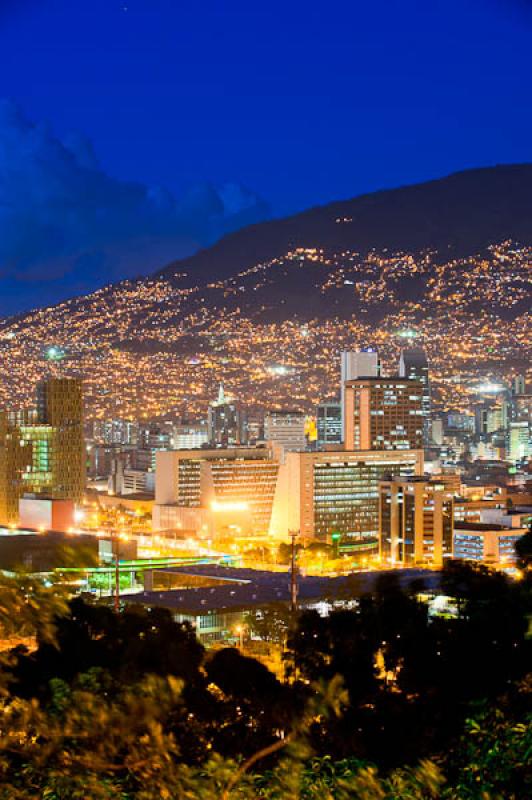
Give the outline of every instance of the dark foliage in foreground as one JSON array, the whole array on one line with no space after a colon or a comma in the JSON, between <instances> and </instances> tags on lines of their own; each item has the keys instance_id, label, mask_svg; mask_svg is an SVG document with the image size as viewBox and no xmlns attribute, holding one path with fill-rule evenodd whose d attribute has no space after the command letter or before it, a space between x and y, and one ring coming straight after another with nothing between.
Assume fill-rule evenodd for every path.
<instances>
[{"instance_id":1,"label":"dark foliage in foreground","mask_svg":"<svg viewBox=\"0 0 532 800\"><path fill-rule=\"evenodd\" d=\"M34 653L18 650L4 665L0 725L0 800L106 798L257 798L396 798L521 798L531 795L532 719L531 643L526 635L532 595L532 581L510 582L485 570L455 565L447 569L443 586L456 600L456 618L430 617L427 606L389 580L351 611L337 611L325 619L310 611L301 614L288 635L288 661L294 675L291 683L282 683L260 663L228 648L207 655L189 627L177 624L166 611L126 610L117 616L107 608L71 600L69 614L56 616L53 645L48 625ZM16 593L12 585L7 593L1 588L3 619L8 621L8 604ZM24 618L26 603L19 602L16 608Z\"/></svg>"}]
</instances>

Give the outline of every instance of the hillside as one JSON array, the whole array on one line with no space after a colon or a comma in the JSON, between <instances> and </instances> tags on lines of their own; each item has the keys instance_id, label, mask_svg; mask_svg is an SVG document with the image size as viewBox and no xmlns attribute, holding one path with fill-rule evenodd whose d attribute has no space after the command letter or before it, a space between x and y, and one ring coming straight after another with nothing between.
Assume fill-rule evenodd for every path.
<instances>
[{"instance_id":1,"label":"hillside","mask_svg":"<svg viewBox=\"0 0 532 800\"><path fill-rule=\"evenodd\" d=\"M46 367L44 355L49 344L60 348L66 356L60 369L84 376L92 414L137 414L139 405L148 413L201 413L220 379L251 406L267 402L281 406L286 402L308 409L322 396L336 392L339 349L377 344L385 360L393 364L402 343L399 333L412 328L429 352L434 376L448 372L450 363L475 370L483 360L503 371L530 358L529 318L532 253L532 164L464 171L438 181L372 194L318 208L289 218L247 227L188 259L173 263L150 278L111 285L89 295L0 323L0 405L26 399ZM447 404L461 400L447 391Z\"/></svg>"}]
</instances>

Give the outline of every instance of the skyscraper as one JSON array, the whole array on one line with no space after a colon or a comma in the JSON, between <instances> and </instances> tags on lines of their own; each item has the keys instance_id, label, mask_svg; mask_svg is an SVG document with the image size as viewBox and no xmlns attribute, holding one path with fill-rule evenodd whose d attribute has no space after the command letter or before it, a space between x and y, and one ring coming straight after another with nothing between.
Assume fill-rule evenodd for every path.
<instances>
[{"instance_id":1,"label":"skyscraper","mask_svg":"<svg viewBox=\"0 0 532 800\"><path fill-rule=\"evenodd\" d=\"M225 395L223 384L220 384L217 400L210 404L208 412L208 433L209 443L214 446L223 447L241 445L247 442L245 414L236 402Z\"/></svg>"},{"instance_id":2,"label":"skyscraper","mask_svg":"<svg viewBox=\"0 0 532 800\"><path fill-rule=\"evenodd\" d=\"M423 413L423 438L425 447L429 447L431 436L430 424L431 418L431 401L430 384L429 365L425 351L421 348L402 349L399 364L399 376L420 382L423 387L423 399L422 403Z\"/></svg>"},{"instance_id":3,"label":"skyscraper","mask_svg":"<svg viewBox=\"0 0 532 800\"><path fill-rule=\"evenodd\" d=\"M345 382L362 377L376 377L380 375L380 364L377 351L372 350L365 351L345 351L341 353L341 416L342 432L344 428L345 406Z\"/></svg>"},{"instance_id":4,"label":"skyscraper","mask_svg":"<svg viewBox=\"0 0 532 800\"><path fill-rule=\"evenodd\" d=\"M423 447L423 385L419 382L403 378L393 377L379 378L361 378L345 383L344 445L346 450L417 450Z\"/></svg>"},{"instance_id":5,"label":"skyscraper","mask_svg":"<svg viewBox=\"0 0 532 800\"><path fill-rule=\"evenodd\" d=\"M78 503L82 500L85 484L85 451L83 433L83 406L81 381L61 378L52 378L37 385L37 409L18 412L3 412L0 416L0 524L17 523L19 499L26 493L61 500L71 500Z\"/></svg>"}]
</instances>

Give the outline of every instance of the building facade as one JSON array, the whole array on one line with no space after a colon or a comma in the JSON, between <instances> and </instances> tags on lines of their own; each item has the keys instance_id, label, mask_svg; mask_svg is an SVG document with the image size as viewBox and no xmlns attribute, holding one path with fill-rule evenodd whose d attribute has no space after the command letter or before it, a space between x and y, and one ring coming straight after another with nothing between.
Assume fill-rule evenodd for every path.
<instances>
[{"instance_id":1,"label":"building facade","mask_svg":"<svg viewBox=\"0 0 532 800\"><path fill-rule=\"evenodd\" d=\"M362 378L345 383L345 392L344 443L346 450L416 450L423 447L423 387L420 382L396 377Z\"/></svg>"},{"instance_id":2,"label":"building facade","mask_svg":"<svg viewBox=\"0 0 532 800\"><path fill-rule=\"evenodd\" d=\"M379 554L383 564L409 566L420 564L430 564L441 566L446 558L451 557L453 548L454 502L453 493L446 488L444 484L421 477L415 478L398 478L382 481L379 486Z\"/></svg>"},{"instance_id":3,"label":"building facade","mask_svg":"<svg viewBox=\"0 0 532 800\"><path fill-rule=\"evenodd\" d=\"M17 524L19 499L25 494L81 502L85 486L86 459L83 432L83 401L81 380L53 378L39 384L37 388L37 405L36 409L17 412L3 412L0 416L0 524Z\"/></svg>"},{"instance_id":4,"label":"building facade","mask_svg":"<svg viewBox=\"0 0 532 800\"><path fill-rule=\"evenodd\" d=\"M318 449L323 449L329 447L339 447L342 441L342 414L340 402L325 402L318 405L317 410L317 443Z\"/></svg>"},{"instance_id":5,"label":"building facade","mask_svg":"<svg viewBox=\"0 0 532 800\"><path fill-rule=\"evenodd\" d=\"M422 398L424 446L429 447L431 440L431 400L430 377L428 360L425 351L421 348L411 348L401 350L399 366L399 376L421 383L423 389Z\"/></svg>"},{"instance_id":6,"label":"building facade","mask_svg":"<svg viewBox=\"0 0 532 800\"><path fill-rule=\"evenodd\" d=\"M360 539L378 537L378 489L380 480L389 475L407 476L423 474L423 454L422 450L391 453L382 451L349 452L338 450L312 453L288 453L280 471L279 484L272 524L272 532L282 537L290 530L300 531L302 538L330 541L333 533L341 534L343 542Z\"/></svg>"},{"instance_id":7,"label":"building facade","mask_svg":"<svg viewBox=\"0 0 532 800\"><path fill-rule=\"evenodd\" d=\"M297 451L306 449L307 442L305 434L305 416L302 412L286 410L287 411L271 411L266 414L264 420L264 438L266 442L274 442L280 445L287 451Z\"/></svg>"}]
</instances>

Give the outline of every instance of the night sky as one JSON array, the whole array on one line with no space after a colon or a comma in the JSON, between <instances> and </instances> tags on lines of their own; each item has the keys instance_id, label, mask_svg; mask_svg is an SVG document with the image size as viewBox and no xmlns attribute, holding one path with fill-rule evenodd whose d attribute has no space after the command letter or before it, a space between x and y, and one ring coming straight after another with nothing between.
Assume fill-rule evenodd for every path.
<instances>
[{"instance_id":1,"label":"night sky","mask_svg":"<svg viewBox=\"0 0 532 800\"><path fill-rule=\"evenodd\" d=\"M353 0L307 1L163 0L0 0L0 96L7 99L0 106L0 314L47 304L123 276L146 273L243 224L371 190L439 176L458 169L504 162L532 161L532 13L526 0Z\"/></svg>"}]
</instances>

